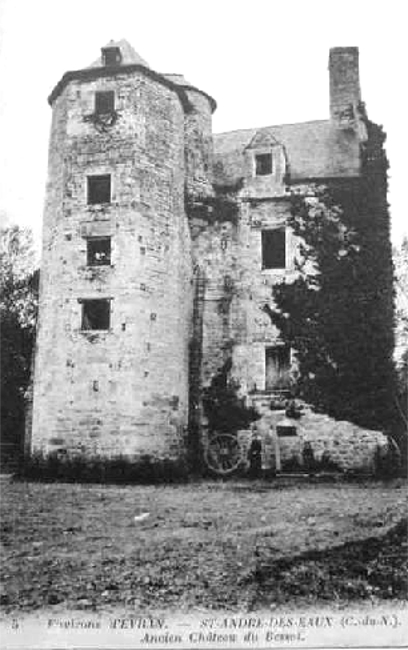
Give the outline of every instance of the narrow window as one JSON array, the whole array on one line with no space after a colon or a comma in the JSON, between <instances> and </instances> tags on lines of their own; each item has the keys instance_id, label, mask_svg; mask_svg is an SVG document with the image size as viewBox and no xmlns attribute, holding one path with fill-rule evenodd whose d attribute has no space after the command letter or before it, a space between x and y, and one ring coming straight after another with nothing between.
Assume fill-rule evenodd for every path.
<instances>
[{"instance_id":1,"label":"narrow window","mask_svg":"<svg viewBox=\"0 0 408 650\"><path fill-rule=\"evenodd\" d=\"M95 113L99 115L108 114L114 112L114 99L115 101L114 91L99 91L95 93Z\"/></svg>"},{"instance_id":2,"label":"narrow window","mask_svg":"<svg viewBox=\"0 0 408 650\"><path fill-rule=\"evenodd\" d=\"M93 266L110 265L111 261L111 237L101 237L99 238L89 238L87 241L87 266Z\"/></svg>"},{"instance_id":3,"label":"narrow window","mask_svg":"<svg viewBox=\"0 0 408 650\"><path fill-rule=\"evenodd\" d=\"M110 175L98 175L94 176L87 176L88 184L88 204L110 203L111 197L111 179Z\"/></svg>"},{"instance_id":4,"label":"narrow window","mask_svg":"<svg viewBox=\"0 0 408 650\"><path fill-rule=\"evenodd\" d=\"M102 49L102 61L104 66L110 66L119 65L122 59L120 49L119 47L108 47Z\"/></svg>"},{"instance_id":5,"label":"narrow window","mask_svg":"<svg viewBox=\"0 0 408 650\"><path fill-rule=\"evenodd\" d=\"M271 152L266 154L258 154L255 156L256 170L256 175L268 175L272 174L272 156Z\"/></svg>"},{"instance_id":6,"label":"narrow window","mask_svg":"<svg viewBox=\"0 0 408 650\"><path fill-rule=\"evenodd\" d=\"M286 269L286 232L284 228L279 229L267 230L262 231L262 265L263 269Z\"/></svg>"},{"instance_id":7,"label":"narrow window","mask_svg":"<svg viewBox=\"0 0 408 650\"><path fill-rule=\"evenodd\" d=\"M265 385L267 390L282 389L288 387L289 383L290 359L290 348L282 345L283 346L268 347L265 351L265 371L266 369Z\"/></svg>"},{"instance_id":8,"label":"narrow window","mask_svg":"<svg viewBox=\"0 0 408 650\"><path fill-rule=\"evenodd\" d=\"M82 305L82 319L81 330L108 330L110 326L110 300L104 299L93 299L89 300L83 300Z\"/></svg>"}]
</instances>

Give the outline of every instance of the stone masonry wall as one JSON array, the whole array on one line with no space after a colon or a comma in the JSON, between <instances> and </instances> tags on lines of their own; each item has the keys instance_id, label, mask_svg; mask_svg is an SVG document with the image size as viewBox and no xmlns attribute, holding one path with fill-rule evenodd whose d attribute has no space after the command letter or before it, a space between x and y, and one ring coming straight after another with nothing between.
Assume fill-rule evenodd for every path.
<instances>
[{"instance_id":1,"label":"stone masonry wall","mask_svg":"<svg viewBox=\"0 0 408 650\"><path fill-rule=\"evenodd\" d=\"M315 459L318 463L322 461L323 454L338 466L342 470L362 471L369 472L374 470L375 458L378 446L383 453L389 444L386 436L381 432L363 428L346 421L335 420L326 415L315 413L307 408L300 419L286 419L284 410L271 410L266 406L268 400L256 398L249 401L257 407L262 416L252 427L260 433L263 449L263 465L266 470L275 466L275 444L274 440L278 439L282 464L295 459L300 466L304 464L304 454L305 443L309 443ZM277 425L284 423L290 424L296 428L296 436L277 437ZM248 431L240 434L243 457L246 459L252 433Z\"/></svg>"},{"instance_id":2,"label":"stone masonry wall","mask_svg":"<svg viewBox=\"0 0 408 650\"><path fill-rule=\"evenodd\" d=\"M237 344L234 351L234 373L242 387L244 393L265 390L265 348L279 342L279 333L267 312L268 308L273 309L272 287L278 282L289 281L295 277L293 260L296 243L289 228L285 226L287 220L289 205L287 200L278 200L255 202L244 200L241 203L239 231L240 249L239 253L240 267L238 279L238 287L239 304L236 337ZM286 251L287 269L262 269L262 229L286 227Z\"/></svg>"},{"instance_id":3,"label":"stone masonry wall","mask_svg":"<svg viewBox=\"0 0 408 650\"><path fill-rule=\"evenodd\" d=\"M40 308L35 375L32 449L46 453L59 450L88 456L138 456L142 454L174 458L184 453L184 440L188 409L188 344L191 315L191 284L190 236L184 209L184 113L178 97L172 90L137 72L69 84L54 103L50 150L40 294ZM81 299L110 298L111 322L109 331L81 331ZM94 93L98 90L114 90L117 119L113 126L99 130L93 125ZM91 236L111 236L112 257L110 266L88 267L86 260L86 239ZM87 205L86 175L111 173L112 193L110 204Z\"/></svg>"},{"instance_id":4,"label":"stone masonry wall","mask_svg":"<svg viewBox=\"0 0 408 650\"><path fill-rule=\"evenodd\" d=\"M185 114L185 156L186 190L190 197L194 196L207 197L213 195L212 178L213 156L212 117L212 109L208 98L193 89L186 89L187 96L192 108Z\"/></svg>"},{"instance_id":5,"label":"stone masonry wall","mask_svg":"<svg viewBox=\"0 0 408 650\"><path fill-rule=\"evenodd\" d=\"M237 225L232 221L228 220L209 223L205 220L193 219L191 223L194 259L200 268L204 286L202 316L203 321L202 342L202 375L201 379L204 385L208 384L213 376L221 367L230 354L233 343L232 335L236 318L237 300L235 293L235 286L237 274L238 252Z\"/></svg>"},{"instance_id":6,"label":"stone masonry wall","mask_svg":"<svg viewBox=\"0 0 408 650\"><path fill-rule=\"evenodd\" d=\"M263 228L280 227L285 224L288 212L288 201L259 202L256 206L237 198L237 219L228 219L211 222L195 219L190 222L193 242L193 257L204 273L205 281L203 324L203 364L202 381L205 386L230 355L233 360L233 373L244 393L265 389L265 347L279 341L279 334L264 309L265 305L272 307L272 285L285 279L289 280L295 273L292 261L296 243L287 228L287 252L288 270L262 270L261 232Z\"/></svg>"}]
</instances>

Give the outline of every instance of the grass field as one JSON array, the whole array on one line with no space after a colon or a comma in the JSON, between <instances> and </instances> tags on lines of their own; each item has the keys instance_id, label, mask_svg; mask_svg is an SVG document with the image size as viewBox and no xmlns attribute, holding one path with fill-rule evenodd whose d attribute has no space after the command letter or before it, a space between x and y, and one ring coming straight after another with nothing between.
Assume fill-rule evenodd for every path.
<instances>
[{"instance_id":1,"label":"grass field","mask_svg":"<svg viewBox=\"0 0 408 650\"><path fill-rule=\"evenodd\" d=\"M362 600L406 598L407 572L406 526L401 523L406 513L406 483L401 480L385 483L348 484L342 483L317 485L309 483L207 482L176 486L120 486L26 483L2 480L2 582L1 601L3 612L27 612L56 606L69 610L101 610L109 608L163 610L170 608L186 611L194 607L234 610L253 610L273 603L308 604Z\"/></svg>"}]
</instances>

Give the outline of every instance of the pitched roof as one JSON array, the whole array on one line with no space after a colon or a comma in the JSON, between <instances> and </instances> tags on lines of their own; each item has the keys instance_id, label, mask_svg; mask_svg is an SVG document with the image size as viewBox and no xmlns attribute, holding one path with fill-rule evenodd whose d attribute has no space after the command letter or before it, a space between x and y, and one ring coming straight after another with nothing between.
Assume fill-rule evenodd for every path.
<instances>
[{"instance_id":1,"label":"pitched roof","mask_svg":"<svg viewBox=\"0 0 408 650\"><path fill-rule=\"evenodd\" d=\"M122 40L116 41L112 40L108 43L101 49L112 47L116 47L120 48L121 53L122 57L121 65L128 65L137 64L149 68L149 64L143 59L125 39L120 39ZM88 68L94 68L103 66L102 56L102 52L98 59L93 62Z\"/></svg>"},{"instance_id":2,"label":"pitched roof","mask_svg":"<svg viewBox=\"0 0 408 650\"><path fill-rule=\"evenodd\" d=\"M289 174L291 181L328 178L358 176L360 169L360 156L359 139L357 133L351 129L347 130L338 128L334 123L328 120L316 121L267 127L260 129L255 128L228 132L214 135L214 172L215 182L219 184L234 184L246 175L244 151L258 132L267 133L285 147Z\"/></svg>"}]
</instances>

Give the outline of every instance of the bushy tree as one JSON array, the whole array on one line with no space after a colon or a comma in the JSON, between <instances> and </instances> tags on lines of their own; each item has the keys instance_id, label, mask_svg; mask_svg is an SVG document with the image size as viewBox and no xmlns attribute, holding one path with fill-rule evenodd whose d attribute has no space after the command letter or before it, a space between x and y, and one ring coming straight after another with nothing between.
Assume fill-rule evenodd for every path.
<instances>
[{"instance_id":1,"label":"bushy tree","mask_svg":"<svg viewBox=\"0 0 408 650\"><path fill-rule=\"evenodd\" d=\"M395 330L396 344L395 357L397 376L397 384L396 405L399 418L396 428L396 439L402 452L402 456L406 465L408 457L407 451L408 445L408 238L405 238L402 242L400 247L394 251L395 280L396 288L396 325Z\"/></svg>"},{"instance_id":2,"label":"bushy tree","mask_svg":"<svg viewBox=\"0 0 408 650\"><path fill-rule=\"evenodd\" d=\"M327 188L318 187L310 188L307 196L293 195L290 225L299 239L298 278L293 282L274 286L273 293L277 309L273 318L284 339L296 352L299 368L298 391L300 396L320 410L340 419L348 419L364 426L389 428L395 415L393 402L394 376L392 356L393 346L392 266L384 207L378 206L370 195L370 179L363 178L362 184L350 183Z\"/></svg>"},{"instance_id":3,"label":"bushy tree","mask_svg":"<svg viewBox=\"0 0 408 650\"><path fill-rule=\"evenodd\" d=\"M405 238L402 242L400 247L394 251L395 280L396 284L396 326L395 330L396 340L396 349L395 358L398 372L401 381L406 380L406 370L408 363L408 238Z\"/></svg>"},{"instance_id":4,"label":"bushy tree","mask_svg":"<svg viewBox=\"0 0 408 650\"><path fill-rule=\"evenodd\" d=\"M13 225L0 230L0 323L1 345L1 428L2 458L4 463L9 455L15 456L21 452L24 432L25 395L30 377L30 368L34 344L38 289L38 272L35 268L35 258L31 231Z\"/></svg>"},{"instance_id":5,"label":"bushy tree","mask_svg":"<svg viewBox=\"0 0 408 650\"><path fill-rule=\"evenodd\" d=\"M231 359L228 359L214 376L210 384L203 392L203 405L205 414L208 420L209 430L224 433L236 433L241 429L245 429L254 421L260 417L255 408L246 406L243 398L238 396L239 386L235 380L230 376L232 365Z\"/></svg>"}]
</instances>

